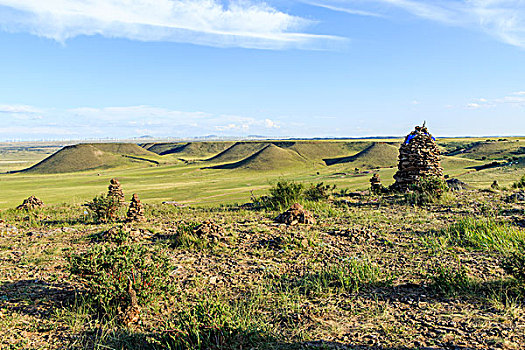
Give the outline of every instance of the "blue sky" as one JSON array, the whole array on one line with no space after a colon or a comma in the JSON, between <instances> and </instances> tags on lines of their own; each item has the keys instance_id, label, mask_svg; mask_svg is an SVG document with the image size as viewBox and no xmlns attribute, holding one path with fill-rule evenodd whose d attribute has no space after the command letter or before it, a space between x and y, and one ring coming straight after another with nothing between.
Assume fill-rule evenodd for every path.
<instances>
[{"instance_id":1,"label":"blue sky","mask_svg":"<svg viewBox=\"0 0 525 350\"><path fill-rule=\"evenodd\" d=\"M425 119L435 136L525 135L525 0L454 0L432 1L393 0L272 0L264 2L256 0L225 1L211 0L0 0L0 140L75 139L115 137L122 138L150 135L158 137L227 136L263 135L273 137L339 137L403 135Z\"/></svg>"}]
</instances>

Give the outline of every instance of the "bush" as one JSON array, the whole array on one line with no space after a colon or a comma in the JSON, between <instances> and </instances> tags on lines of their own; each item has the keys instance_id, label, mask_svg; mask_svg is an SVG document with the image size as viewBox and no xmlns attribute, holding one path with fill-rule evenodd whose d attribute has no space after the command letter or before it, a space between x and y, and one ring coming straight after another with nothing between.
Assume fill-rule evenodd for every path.
<instances>
[{"instance_id":1,"label":"bush","mask_svg":"<svg viewBox=\"0 0 525 350\"><path fill-rule=\"evenodd\" d=\"M85 205L91 213L96 221L104 223L109 222L115 222L118 218L118 212L121 205L120 201L116 197L112 196L99 195L99 196L94 197L92 201L85 204Z\"/></svg>"},{"instance_id":2,"label":"bush","mask_svg":"<svg viewBox=\"0 0 525 350\"><path fill-rule=\"evenodd\" d=\"M405 195L405 200L409 203L418 205L430 203L434 203L441 199L445 193L449 190L445 180L439 177L432 176L428 177L424 177L420 178L418 182L412 185L411 185L409 193Z\"/></svg>"},{"instance_id":3,"label":"bush","mask_svg":"<svg viewBox=\"0 0 525 350\"><path fill-rule=\"evenodd\" d=\"M521 282L525 282L525 242L521 241L516 250L513 251L503 258L501 265L505 272L511 275L519 281Z\"/></svg>"},{"instance_id":4,"label":"bush","mask_svg":"<svg viewBox=\"0 0 525 350\"><path fill-rule=\"evenodd\" d=\"M68 256L69 270L86 289L88 298L100 312L102 316L115 316L118 309L123 310L131 304L131 297L128 292L128 285L130 281L136 294L139 305L143 305L153 300L169 287L168 279L171 269L171 265L167 256L157 249L151 251L144 246L133 244L118 246L96 245L85 252Z\"/></svg>"},{"instance_id":5,"label":"bush","mask_svg":"<svg viewBox=\"0 0 525 350\"><path fill-rule=\"evenodd\" d=\"M333 193L336 189L336 185L326 185L322 182L315 185L311 184L304 192L304 196L306 200L315 201L327 200Z\"/></svg>"},{"instance_id":6,"label":"bush","mask_svg":"<svg viewBox=\"0 0 525 350\"><path fill-rule=\"evenodd\" d=\"M199 225L199 223L192 222L188 223L184 222L177 223L177 232L169 239L171 247L177 247L191 249L204 249L209 246L210 242L204 238L200 238L195 235L194 231Z\"/></svg>"},{"instance_id":7,"label":"bush","mask_svg":"<svg viewBox=\"0 0 525 350\"><path fill-rule=\"evenodd\" d=\"M523 175L521 179L514 183L513 183L512 187L518 189L524 189L525 187L525 175Z\"/></svg>"},{"instance_id":8,"label":"bush","mask_svg":"<svg viewBox=\"0 0 525 350\"><path fill-rule=\"evenodd\" d=\"M462 265L457 268L439 265L430 271L429 278L432 283L432 287L442 294L449 295L456 295L460 292L468 291L472 285L472 280L467 276L467 271Z\"/></svg>"}]
</instances>

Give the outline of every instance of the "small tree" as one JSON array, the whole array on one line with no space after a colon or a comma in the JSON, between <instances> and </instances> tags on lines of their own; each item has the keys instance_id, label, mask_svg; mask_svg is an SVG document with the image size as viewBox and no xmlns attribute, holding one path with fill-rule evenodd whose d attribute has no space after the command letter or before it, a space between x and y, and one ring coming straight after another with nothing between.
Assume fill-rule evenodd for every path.
<instances>
[{"instance_id":1,"label":"small tree","mask_svg":"<svg viewBox=\"0 0 525 350\"><path fill-rule=\"evenodd\" d=\"M118 217L118 212L121 205L119 199L113 196L108 196L100 195L94 197L92 201L85 204L85 205L92 214L95 220L103 223L116 221Z\"/></svg>"}]
</instances>

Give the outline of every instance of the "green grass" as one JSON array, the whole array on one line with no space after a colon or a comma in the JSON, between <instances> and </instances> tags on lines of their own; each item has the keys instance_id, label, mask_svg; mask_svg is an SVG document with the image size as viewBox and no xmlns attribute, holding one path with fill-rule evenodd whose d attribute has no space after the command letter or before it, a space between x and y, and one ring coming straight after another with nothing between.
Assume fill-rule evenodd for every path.
<instances>
[{"instance_id":1,"label":"green grass","mask_svg":"<svg viewBox=\"0 0 525 350\"><path fill-rule=\"evenodd\" d=\"M497 251L503 253L514 250L519 243L525 240L525 231L515 226L499 222L490 218L464 218L444 229L441 233L448 241L450 245L489 251Z\"/></svg>"}]
</instances>

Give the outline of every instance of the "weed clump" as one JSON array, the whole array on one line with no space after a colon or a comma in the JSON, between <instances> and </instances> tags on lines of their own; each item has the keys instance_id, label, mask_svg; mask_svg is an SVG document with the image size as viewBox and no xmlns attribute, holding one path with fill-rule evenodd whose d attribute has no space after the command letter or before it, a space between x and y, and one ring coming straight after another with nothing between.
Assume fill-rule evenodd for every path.
<instances>
[{"instance_id":1,"label":"weed clump","mask_svg":"<svg viewBox=\"0 0 525 350\"><path fill-rule=\"evenodd\" d=\"M505 272L513 276L517 280L523 284L525 281L525 241L521 241L517 246L517 249L507 254L502 260L501 265Z\"/></svg>"},{"instance_id":2,"label":"weed clump","mask_svg":"<svg viewBox=\"0 0 525 350\"><path fill-rule=\"evenodd\" d=\"M506 252L515 250L516 245L525 238L525 232L517 228L504 223L498 222L491 218L464 218L444 229L440 232L446 237L449 245L452 245L489 251L493 250L501 252Z\"/></svg>"},{"instance_id":3,"label":"weed clump","mask_svg":"<svg viewBox=\"0 0 525 350\"><path fill-rule=\"evenodd\" d=\"M431 281L432 288L445 295L456 295L461 292L465 292L472 288L472 282L469 276L468 276L466 268L462 266L456 268L448 266L444 266L440 264L431 270L428 276Z\"/></svg>"},{"instance_id":4,"label":"weed clump","mask_svg":"<svg viewBox=\"0 0 525 350\"><path fill-rule=\"evenodd\" d=\"M122 311L131 306L134 297L139 305L144 305L153 301L170 286L168 279L172 268L169 259L162 251L149 249L144 246L135 244L116 246L96 245L87 251L82 253L68 255L69 270L84 287L87 292L87 297L94 305L102 317L111 317L118 316Z\"/></svg>"}]
</instances>

